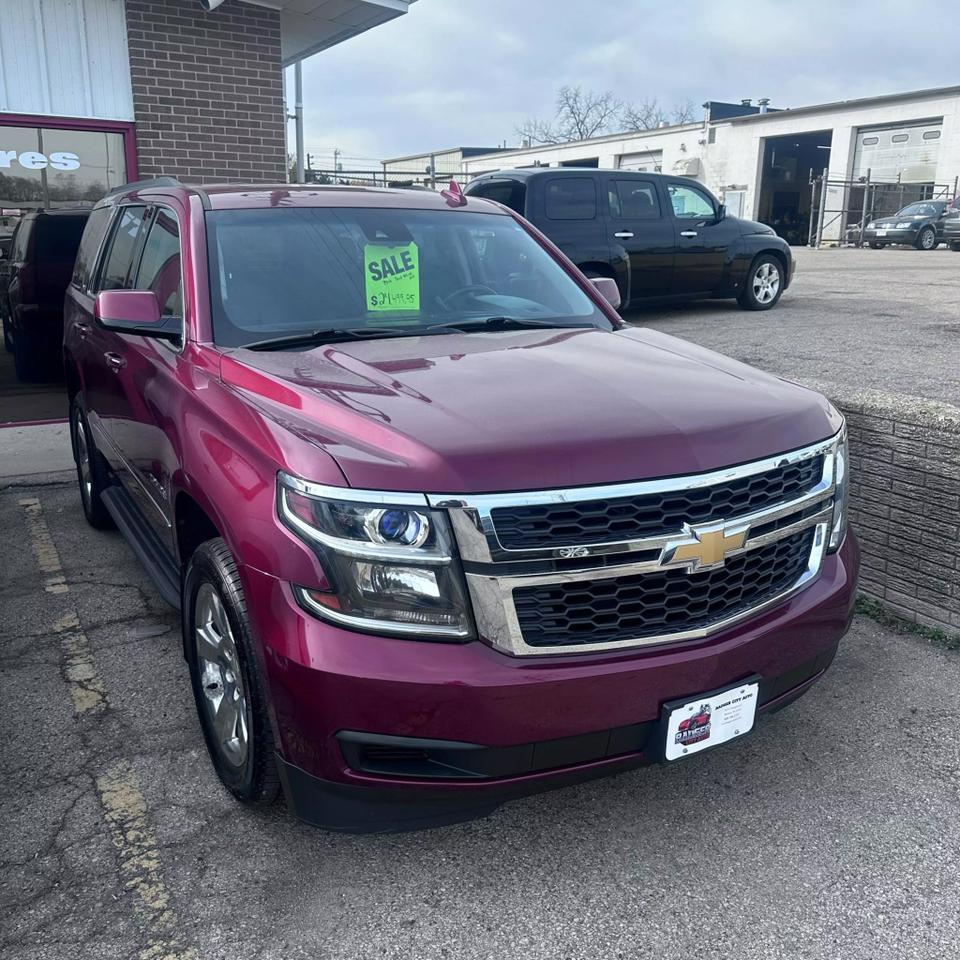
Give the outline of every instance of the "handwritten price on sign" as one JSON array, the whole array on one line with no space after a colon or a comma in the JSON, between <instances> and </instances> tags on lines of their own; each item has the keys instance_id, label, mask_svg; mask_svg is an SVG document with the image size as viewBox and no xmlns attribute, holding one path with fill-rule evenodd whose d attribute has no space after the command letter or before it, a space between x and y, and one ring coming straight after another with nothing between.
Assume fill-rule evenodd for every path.
<instances>
[{"instance_id":1,"label":"handwritten price on sign","mask_svg":"<svg viewBox=\"0 0 960 960\"><path fill-rule=\"evenodd\" d=\"M365 291L369 312L400 311L420 311L419 253L416 244L412 242L407 244L367 244L364 248Z\"/></svg>"}]
</instances>

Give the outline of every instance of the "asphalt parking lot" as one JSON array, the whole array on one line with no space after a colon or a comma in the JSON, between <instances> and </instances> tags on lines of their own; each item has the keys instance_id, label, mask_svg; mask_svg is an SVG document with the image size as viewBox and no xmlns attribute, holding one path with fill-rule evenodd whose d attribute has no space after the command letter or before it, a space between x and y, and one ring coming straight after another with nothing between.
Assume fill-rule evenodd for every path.
<instances>
[{"instance_id":1,"label":"asphalt parking lot","mask_svg":"<svg viewBox=\"0 0 960 960\"><path fill-rule=\"evenodd\" d=\"M955 854L960 845L959 655L858 620L828 675L802 700L769 719L745 741L667 768L651 768L513 803L482 821L417 834L355 837L323 833L294 822L281 805L264 815L240 809L220 788L207 761L193 709L175 616L164 606L118 534L94 532L84 524L73 484L31 484L0 492L0 608L0 719L4 732L0 781L0 957L21 960L80 958L418 958L759 958L944 958L955 950L960 913Z\"/></svg>"},{"instance_id":2,"label":"asphalt parking lot","mask_svg":"<svg viewBox=\"0 0 960 960\"><path fill-rule=\"evenodd\" d=\"M760 314L742 310L733 302L704 302L631 312L625 318L701 344L769 371L801 381L911 395L960 405L960 254L943 248L927 253L905 248L888 248L881 250L792 248L798 264L797 277L774 310Z\"/></svg>"}]
</instances>

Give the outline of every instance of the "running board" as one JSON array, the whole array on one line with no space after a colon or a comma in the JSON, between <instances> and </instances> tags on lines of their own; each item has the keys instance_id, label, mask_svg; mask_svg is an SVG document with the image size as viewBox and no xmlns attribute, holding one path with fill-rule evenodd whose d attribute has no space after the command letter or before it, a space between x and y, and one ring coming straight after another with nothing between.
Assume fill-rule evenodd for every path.
<instances>
[{"instance_id":1,"label":"running board","mask_svg":"<svg viewBox=\"0 0 960 960\"><path fill-rule=\"evenodd\" d=\"M115 484L102 491L101 498L116 525L146 570L163 599L177 610L181 606L179 573L169 553L141 515L134 501L121 485Z\"/></svg>"}]
</instances>

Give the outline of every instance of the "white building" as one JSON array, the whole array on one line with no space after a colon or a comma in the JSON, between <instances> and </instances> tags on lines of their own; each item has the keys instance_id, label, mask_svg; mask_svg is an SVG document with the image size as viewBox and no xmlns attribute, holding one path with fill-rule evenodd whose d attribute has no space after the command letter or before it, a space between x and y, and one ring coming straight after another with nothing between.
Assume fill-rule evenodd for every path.
<instances>
[{"instance_id":1,"label":"white building","mask_svg":"<svg viewBox=\"0 0 960 960\"><path fill-rule=\"evenodd\" d=\"M611 135L558 145L532 147L462 158L466 176L512 167L565 165L655 171L693 177L704 183L726 203L731 213L778 224L788 217L798 235L806 230L811 216L811 179L828 170L824 238L838 238L846 225L860 220L865 199L869 199L873 211L921 196L955 194L960 167L960 86L956 86L782 110L747 107L746 116L723 116L740 110L735 105L709 104L705 121L635 133ZM872 183L881 182L893 185L867 197L858 181L869 176Z\"/></svg>"}]
</instances>

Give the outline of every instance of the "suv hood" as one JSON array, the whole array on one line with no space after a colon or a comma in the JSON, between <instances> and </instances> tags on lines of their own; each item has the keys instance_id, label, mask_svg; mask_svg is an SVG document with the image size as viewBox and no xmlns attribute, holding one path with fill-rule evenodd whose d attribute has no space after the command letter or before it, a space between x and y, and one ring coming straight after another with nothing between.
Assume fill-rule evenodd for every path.
<instances>
[{"instance_id":1,"label":"suv hood","mask_svg":"<svg viewBox=\"0 0 960 960\"><path fill-rule=\"evenodd\" d=\"M776 235L776 231L770 226L760 222L742 218L729 218L735 220L739 227L742 236L753 235Z\"/></svg>"},{"instance_id":2,"label":"suv hood","mask_svg":"<svg viewBox=\"0 0 960 960\"><path fill-rule=\"evenodd\" d=\"M334 457L351 487L442 493L493 492L609 483L707 471L788 451L828 437L841 427L840 416L821 395L694 345L651 330L631 328L615 332L578 329L463 334L350 342L296 352L229 351L221 361L221 379L282 425Z\"/></svg>"}]
</instances>

